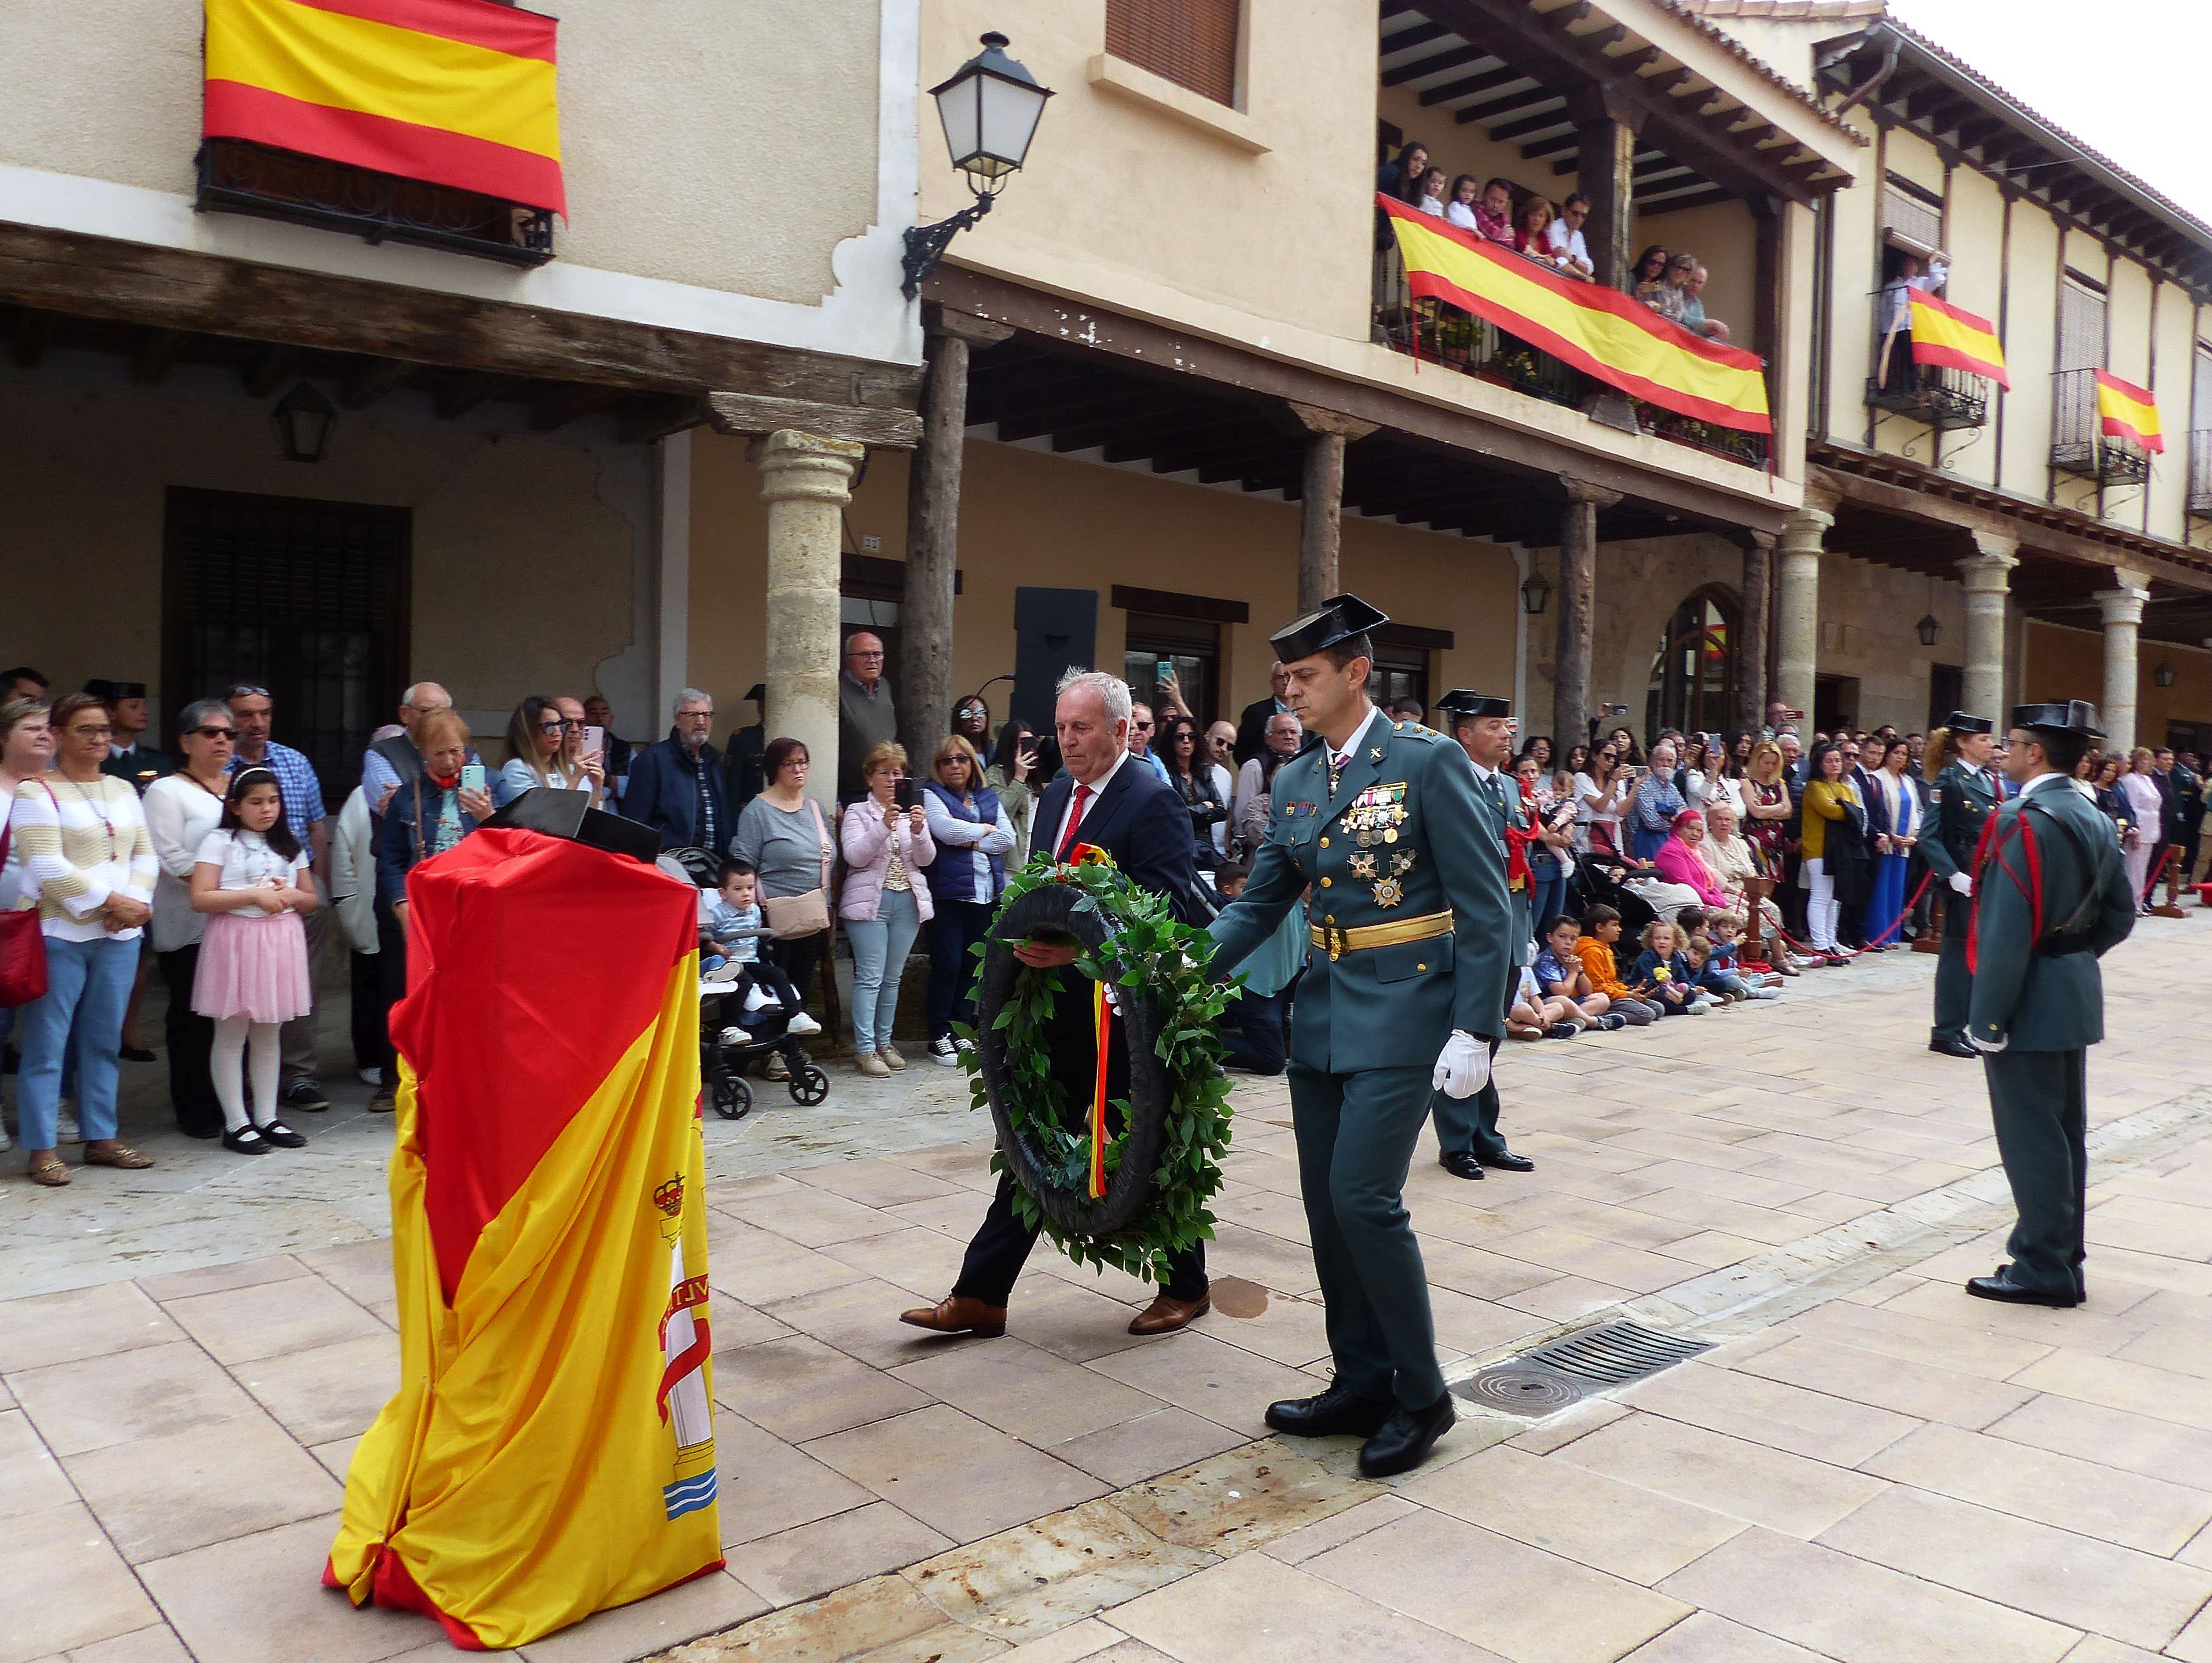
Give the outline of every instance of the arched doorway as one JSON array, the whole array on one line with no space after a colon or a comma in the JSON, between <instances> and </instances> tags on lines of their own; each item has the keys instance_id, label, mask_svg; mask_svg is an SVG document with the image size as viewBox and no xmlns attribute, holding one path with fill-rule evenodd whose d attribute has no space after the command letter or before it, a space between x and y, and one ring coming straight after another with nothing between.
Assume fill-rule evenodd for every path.
<instances>
[{"instance_id":1,"label":"arched doorway","mask_svg":"<svg viewBox=\"0 0 2212 1663\"><path fill-rule=\"evenodd\" d=\"M1726 731L1734 717L1737 671L1737 609L1733 598L1717 587L1707 587L1688 597L1673 615L1656 650L1650 673L1644 725L1647 739L1672 726L1687 732Z\"/></svg>"}]
</instances>

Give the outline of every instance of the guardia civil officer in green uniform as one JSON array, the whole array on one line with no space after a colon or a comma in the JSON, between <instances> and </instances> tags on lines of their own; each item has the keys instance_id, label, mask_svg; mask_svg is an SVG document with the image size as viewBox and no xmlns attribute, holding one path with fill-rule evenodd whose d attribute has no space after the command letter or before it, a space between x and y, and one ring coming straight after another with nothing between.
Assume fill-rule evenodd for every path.
<instances>
[{"instance_id":1,"label":"guardia civil officer in green uniform","mask_svg":"<svg viewBox=\"0 0 2212 1663\"><path fill-rule=\"evenodd\" d=\"M1983 1057L1996 1139L2020 1217L2008 1244L2011 1262L1966 1284L1972 1296L2008 1302L2069 1308L2086 1299L2083 1233L2086 1180L2086 1047L2104 1038L2100 956L2130 933L2136 905L2112 824L2071 777L2090 740L2102 737L2093 707L2081 701L2016 707L2012 713L2006 774L2020 791L1999 809L1978 865L1968 1040Z\"/></svg>"},{"instance_id":2,"label":"guardia civil officer in green uniform","mask_svg":"<svg viewBox=\"0 0 2212 1663\"><path fill-rule=\"evenodd\" d=\"M1282 766L1272 782L1270 828L1244 892L1214 920L1214 969L1225 976L1263 943L1310 884L1309 964L1296 999L1288 1071L1302 1187L1336 1377L1325 1393L1269 1406L1268 1425L1295 1435L1352 1433L1365 1437L1359 1468L1372 1478L1411 1470L1455 1419L1437 1361L1425 1273L1401 1192L1433 1092L1465 1101L1482 1087L1502 1023L1513 957L1504 861L1462 752L1443 735L1377 712L1364 691L1372 657L1367 632L1388 619L1354 596L1338 596L1272 637L1287 677L1286 702L1317 741Z\"/></svg>"},{"instance_id":3,"label":"guardia civil officer in green uniform","mask_svg":"<svg viewBox=\"0 0 2212 1663\"><path fill-rule=\"evenodd\" d=\"M1510 1008L1519 965L1533 961L1532 894L1528 878L1510 877L1506 829L1529 831L1529 817L1516 779L1502 772L1511 758L1515 730L1510 700L1456 689L1437 703L1451 734L1472 765L1486 828L1507 866L1512 953L1498 1030L1503 1033L1504 1012ZM1516 1173L1534 1170L1533 1161L1511 1150L1498 1128L1501 1106L1494 1073L1473 1098L1462 1101L1439 1093L1431 1105L1439 1147L1439 1164L1459 1178L1480 1180L1488 1167ZM1498 1041L1492 1040L1490 1049L1493 1064Z\"/></svg>"},{"instance_id":4,"label":"guardia civil officer in green uniform","mask_svg":"<svg viewBox=\"0 0 2212 1663\"><path fill-rule=\"evenodd\" d=\"M1954 711L1931 742L1931 759L1939 762L1929 793L1926 822L1918 847L1935 878L1949 887L1934 995L1934 1021L1929 1048L1938 1053L1969 1059L1977 1054L1966 1037L1970 979L1966 950L1974 924L1974 859L1986 821L2003 796L2002 783L1994 764L1998 749L1990 719ZM1947 744L1950 760L1939 760Z\"/></svg>"}]
</instances>

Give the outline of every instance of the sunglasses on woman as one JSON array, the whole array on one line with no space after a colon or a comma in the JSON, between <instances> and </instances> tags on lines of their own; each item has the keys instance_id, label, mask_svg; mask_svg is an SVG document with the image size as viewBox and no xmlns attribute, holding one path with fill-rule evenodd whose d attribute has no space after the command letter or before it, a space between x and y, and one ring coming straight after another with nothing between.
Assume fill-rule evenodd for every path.
<instances>
[{"instance_id":1,"label":"sunglasses on woman","mask_svg":"<svg viewBox=\"0 0 2212 1663\"><path fill-rule=\"evenodd\" d=\"M225 726L202 725L190 731L193 734L204 739L222 739L234 742L238 736L235 729Z\"/></svg>"}]
</instances>

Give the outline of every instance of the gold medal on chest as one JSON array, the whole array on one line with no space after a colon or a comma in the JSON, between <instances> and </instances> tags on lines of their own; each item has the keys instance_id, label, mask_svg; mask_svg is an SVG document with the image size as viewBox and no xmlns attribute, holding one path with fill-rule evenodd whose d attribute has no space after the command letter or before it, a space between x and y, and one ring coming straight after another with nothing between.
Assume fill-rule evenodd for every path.
<instances>
[{"instance_id":1,"label":"gold medal on chest","mask_svg":"<svg viewBox=\"0 0 2212 1663\"><path fill-rule=\"evenodd\" d=\"M1376 882L1373 889L1373 900L1379 908L1390 908L1401 904L1404 898L1401 885L1394 878L1385 878Z\"/></svg>"}]
</instances>

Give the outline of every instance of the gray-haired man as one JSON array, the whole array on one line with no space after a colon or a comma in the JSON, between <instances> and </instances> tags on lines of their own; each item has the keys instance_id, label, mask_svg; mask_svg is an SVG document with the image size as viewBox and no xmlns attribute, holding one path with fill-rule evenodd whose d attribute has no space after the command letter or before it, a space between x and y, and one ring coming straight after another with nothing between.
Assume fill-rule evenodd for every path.
<instances>
[{"instance_id":1,"label":"gray-haired man","mask_svg":"<svg viewBox=\"0 0 2212 1663\"><path fill-rule=\"evenodd\" d=\"M664 848L699 847L718 856L724 853L731 831L720 754L708 741L714 719L712 696L698 689L686 688L676 698L670 737L636 753L621 805L623 814L657 829Z\"/></svg>"}]
</instances>

